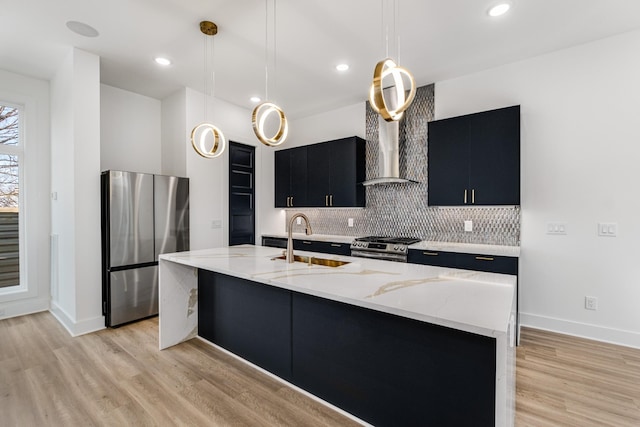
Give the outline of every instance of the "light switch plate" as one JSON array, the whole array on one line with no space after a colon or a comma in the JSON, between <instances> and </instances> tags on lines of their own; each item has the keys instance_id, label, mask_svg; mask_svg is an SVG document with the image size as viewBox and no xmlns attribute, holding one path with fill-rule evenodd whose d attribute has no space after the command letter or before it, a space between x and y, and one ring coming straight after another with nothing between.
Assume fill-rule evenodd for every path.
<instances>
[{"instance_id":1,"label":"light switch plate","mask_svg":"<svg viewBox=\"0 0 640 427\"><path fill-rule=\"evenodd\" d=\"M547 234L552 235L566 235L567 233L567 224L563 222L549 222L551 223L547 223Z\"/></svg>"},{"instance_id":2,"label":"light switch plate","mask_svg":"<svg viewBox=\"0 0 640 427\"><path fill-rule=\"evenodd\" d=\"M608 237L616 237L617 235L617 223L598 223L598 234L599 236Z\"/></svg>"}]
</instances>

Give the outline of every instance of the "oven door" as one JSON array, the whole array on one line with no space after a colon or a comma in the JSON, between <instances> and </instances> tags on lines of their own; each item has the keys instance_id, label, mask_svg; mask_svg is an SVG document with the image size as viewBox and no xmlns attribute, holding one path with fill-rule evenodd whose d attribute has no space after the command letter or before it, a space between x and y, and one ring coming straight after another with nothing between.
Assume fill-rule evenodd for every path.
<instances>
[{"instance_id":1,"label":"oven door","mask_svg":"<svg viewBox=\"0 0 640 427\"><path fill-rule=\"evenodd\" d=\"M351 256L355 257L359 257L375 259L392 261L401 262L407 262L407 256L405 255L389 253L377 252L358 250L351 250Z\"/></svg>"}]
</instances>

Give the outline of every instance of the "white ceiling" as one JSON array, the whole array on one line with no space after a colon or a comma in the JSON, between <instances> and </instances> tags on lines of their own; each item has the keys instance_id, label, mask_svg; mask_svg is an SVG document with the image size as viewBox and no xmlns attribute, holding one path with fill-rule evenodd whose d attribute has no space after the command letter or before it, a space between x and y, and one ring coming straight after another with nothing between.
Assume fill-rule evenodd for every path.
<instances>
[{"instance_id":1,"label":"white ceiling","mask_svg":"<svg viewBox=\"0 0 640 427\"><path fill-rule=\"evenodd\" d=\"M40 78L50 79L71 45L101 56L101 82L162 100L184 85L202 91L204 82L204 37L199 30L199 22L206 19L218 23L219 33L215 38L215 96L247 108L254 108L248 98L253 95L264 96L265 74L265 0L0 0L0 68ZM640 0L513 0L514 8L504 17L491 19L485 13L494 0L397 0L400 43L400 62L413 73L419 86L640 28ZM375 63L385 56L381 0L277 0L276 66L270 70L270 100L277 102L291 119L362 101L366 98ZM80 21L95 27L101 34L95 38L82 37L69 31L64 24L70 20ZM157 55L166 55L174 64L162 69L151 60ZM352 68L342 75L333 68L340 62L348 62Z\"/></svg>"}]
</instances>

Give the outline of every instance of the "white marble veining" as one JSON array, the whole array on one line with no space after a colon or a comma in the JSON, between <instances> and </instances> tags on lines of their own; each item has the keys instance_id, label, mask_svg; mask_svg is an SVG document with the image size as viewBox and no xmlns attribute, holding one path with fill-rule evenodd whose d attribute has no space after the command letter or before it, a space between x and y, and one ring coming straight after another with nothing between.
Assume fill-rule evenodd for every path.
<instances>
[{"instance_id":1,"label":"white marble veining","mask_svg":"<svg viewBox=\"0 0 640 427\"><path fill-rule=\"evenodd\" d=\"M161 255L160 259L180 264L226 274L270 285L402 316L470 332L493 337L507 332L516 277L508 275L470 271L420 265L296 251L296 254L348 261L351 263L336 268L300 263L287 264L284 260L272 260L283 253L281 249L255 246L237 246Z\"/></svg>"},{"instance_id":2,"label":"white marble veining","mask_svg":"<svg viewBox=\"0 0 640 427\"><path fill-rule=\"evenodd\" d=\"M160 255L160 350L194 337L197 333L197 282L196 269L203 269L295 291L486 336L496 338L496 425L513 425L513 408L515 384L512 368L514 361L514 328L516 276L333 255L296 251L296 255L350 261L341 267L328 267L297 262L290 264L274 257L282 255L282 249L245 245Z\"/></svg>"},{"instance_id":3,"label":"white marble veining","mask_svg":"<svg viewBox=\"0 0 640 427\"><path fill-rule=\"evenodd\" d=\"M422 241L409 246L410 249L435 251L456 252L483 255L519 257L520 253L520 246L512 246L480 244L448 242L428 241ZM350 243L356 238L352 236L324 235L319 235L313 234L309 236L303 233L293 233L293 238L297 240L305 240L329 242L342 243ZM286 233L276 233L272 234L264 234L263 237L286 238L288 237Z\"/></svg>"}]
</instances>

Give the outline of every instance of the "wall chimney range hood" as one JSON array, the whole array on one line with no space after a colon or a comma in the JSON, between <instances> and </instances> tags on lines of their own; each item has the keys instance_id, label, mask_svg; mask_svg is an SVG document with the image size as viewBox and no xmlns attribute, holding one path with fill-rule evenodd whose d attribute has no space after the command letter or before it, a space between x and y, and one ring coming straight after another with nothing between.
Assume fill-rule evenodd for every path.
<instances>
[{"instance_id":1,"label":"wall chimney range hood","mask_svg":"<svg viewBox=\"0 0 640 427\"><path fill-rule=\"evenodd\" d=\"M399 121L386 122L381 115L378 115L379 136L378 177L362 182L364 186L417 182L400 177L399 170ZM388 104L394 104L396 100L395 86L384 89L385 98ZM394 105L390 105L392 109L397 107Z\"/></svg>"}]
</instances>

